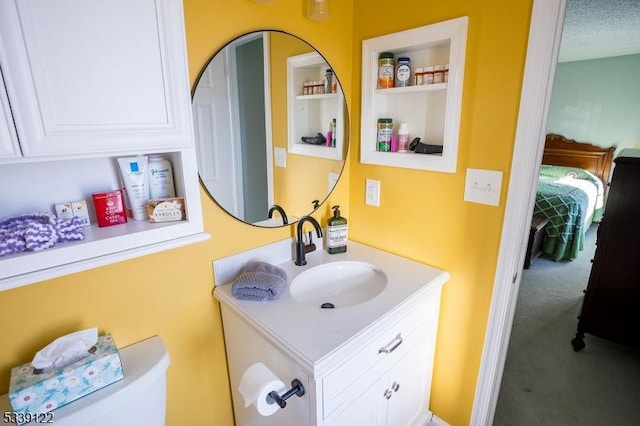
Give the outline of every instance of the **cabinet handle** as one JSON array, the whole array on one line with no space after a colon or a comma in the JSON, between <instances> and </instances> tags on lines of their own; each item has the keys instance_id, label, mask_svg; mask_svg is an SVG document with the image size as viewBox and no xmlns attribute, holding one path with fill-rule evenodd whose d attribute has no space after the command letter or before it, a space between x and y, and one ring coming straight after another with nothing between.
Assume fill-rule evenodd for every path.
<instances>
[{"instance_id":1,"label":"cabinet handle","mask_svg":"<svg viewBox=\"0 0 640 426\"><path fill-rule=\"evenodd\" d=\"M394 392L398 392L400 385L396 382L394 382L391 387L391 388Z\"/></svg>"},{"instance_id":2,"label":"cabinet handle","mask_svg":"<svg viewBox=\"0 0 640 426\"><path fill-rule=\"evenodd\" d=\"M388 400L392 397L392 392L388 389L386 389L384 393L384 397Z\"/></svg>"},{"instance_id":3,"label":"cabinet handle","mask_svg":"<svg viewBox=\"0 0 640 426\"><path fill-rule=\"evenodd\" d=\"M379 349L378 353L390 353L394 351L403 341L401 334L400 332L392 341L383 347Z\"/></svg>"}]
</instances>

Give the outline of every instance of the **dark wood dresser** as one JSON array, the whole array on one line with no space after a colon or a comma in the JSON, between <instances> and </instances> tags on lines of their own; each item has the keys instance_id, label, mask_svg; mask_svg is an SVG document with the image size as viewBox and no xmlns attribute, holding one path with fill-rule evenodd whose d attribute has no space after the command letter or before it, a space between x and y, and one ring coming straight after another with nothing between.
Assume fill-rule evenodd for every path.
<instances>
[{"instance_id":1,"label":"dark wood dresser","mask_svg":"<svg viewBox=\"0 0 640 426\"><path fill-rule=\"evenodd\" d=\"M597 244L592 268L579 318L576 336L572 341L573 349L578 352L585 347L584 338L586 333L640 349L640 331L636 326L640 312L640 149L624 149L614 160L615 166L609 190L604 216L598 229Z\"/></svg>"}]
</instances>

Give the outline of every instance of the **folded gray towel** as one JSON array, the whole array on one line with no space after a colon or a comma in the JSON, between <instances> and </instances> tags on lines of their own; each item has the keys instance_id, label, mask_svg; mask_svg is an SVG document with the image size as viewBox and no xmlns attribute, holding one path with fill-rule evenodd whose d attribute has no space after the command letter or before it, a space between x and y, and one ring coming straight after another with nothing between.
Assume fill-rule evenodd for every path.
<instances>
[{"instance_id":1,"label":"folded gray towel","mask_svg":"<svg viewBox=\"0 0 640 426\"><path fill-rule=\"evenodd\" d=\"M287 277L285 271L278 267L264 262L253 261L246 264L232 284L232 294L235 298L243 300L262 301L272 300L279 296L285 286Z\"/></svg>"}]
</instances>

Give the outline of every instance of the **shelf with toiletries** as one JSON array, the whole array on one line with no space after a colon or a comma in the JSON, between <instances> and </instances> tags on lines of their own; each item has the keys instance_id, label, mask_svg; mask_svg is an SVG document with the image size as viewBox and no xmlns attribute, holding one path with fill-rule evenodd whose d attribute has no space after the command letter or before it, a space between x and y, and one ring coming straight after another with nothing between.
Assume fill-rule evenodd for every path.
<instances>
[{"instance_id":1,"label":"shelf with toiletries","mask_svg":"<svg viewBox=\"0 0 640 426\"><path fill-rule=\"evenodd\" d=\"M338 160L344 160L345 120L344 96L337 79L322 56L315 52L287 58L287 111L288 153Z\"/></svg>"},{"instance_id":2,"label":"shelf with toiletries","mask_svg":"<svg viewBox=\"0 0 640 426\"><path fill-rule=\"evenodd\" d=\"M114 191L125 187L117 159L141 155L158 154L162 152L134 152L112 157L97 156L63 160L4 163L0 170L0 180L4 182L11 181L17 183L4 191L13 202L0 204L0 221L35 213L52 215L57 223L63 223L54 206L66 203L84 202L90 225L82 227L83 239L68 241L57 241L49 247L42 249L6 250L0 257L0 291L160 251L204 240L209 237L203 230L197 174L189 172L196 169L195 148L161 153L171 163L176 199L184 206L185 214L182 220L154 223L147 220L134 220L128 216L126 222L104 227L98 226L97 213L92 194ZM0 239L0 252L5 248L5 239Z\"/></svg>"},{"instance_id":3,"label":"shelf with toiletries","mask_svg":"<svg viewBox=\"0 0 640 426\"><path fill-rule=\"evenodd\" d=\"M192 133L191 105L186 54L182 2L178 0L157 0L155 8L146 8L141 1L130 2L125 6L104 0L95 2L89 9L82 1L62 2L51 0L45 7L33 8L27 3L9 1L0 3L0 38L7 42L0 45L0 182L12 182L2 189L3 198L11 201L0 204L0 291L207 239L203 226L196 161L196 150ZM162 153L171 164L176 196L187 206L184 220L162 223L138 220L103 228L97 226L92 194L113 191L125 187L118 169L118 158ZM45 244L11 246L8 230L14 231L23 224L57 230L62 220L90 220L81 239L78 225L74 225L78 235ZM89 218L58 219L56 206L75 203ZM118 21L118 34L109 31ZM128 43L133 35L137 43Z\"/></svg>"},{"instance_id":4,"label":"shelf with toiletries","mask_svg":"<svg viewBox=\"0 0 640 426\"><path fill-rule=\"evenodd\" d=\"M454 173L456 169L466 46L468 18L462 17L396 33L363 40L361 143L360 162L370 164ZM400 145L400 149L391 149L390 138L398 135L401 125L408 130L408 142L414 142L413 147ZM411 70L409 79L402 81L396 75L400 60L407 62ZM431 73L434 68L439 75L434 79L423 77L420 71L427 70ZM379 133L379 120L383 120L386 127L382 134ZM392 81L386 80L389 70L393 70L391 75ZM387 141L388 145L379 145L380 140ZM403 86L396 87L399 80Z\"/></svg>"}]
</instances>

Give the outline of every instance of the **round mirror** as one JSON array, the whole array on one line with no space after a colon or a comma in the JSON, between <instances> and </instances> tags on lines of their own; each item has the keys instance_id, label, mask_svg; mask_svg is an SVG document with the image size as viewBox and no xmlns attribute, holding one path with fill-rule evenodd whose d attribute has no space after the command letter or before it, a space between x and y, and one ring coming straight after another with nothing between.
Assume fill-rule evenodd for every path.
<instances>
[{"instance_id":1,"label":"round mirror","mask_svg":"<svg viewBox=\"0 0 640 426\"><path fill-rule=\"evenodd\" d=\"M347 148L348 118L344 96L337 77L322 55L302 39L280 31L259 31L246 34L233 40L212 56L198 77L192 93L192 104L200 180L213 200L232 216L251 225L270 227L295 223L299 218L312 212L328 197L342 172Z\"/></svg>"}]
</instances>

